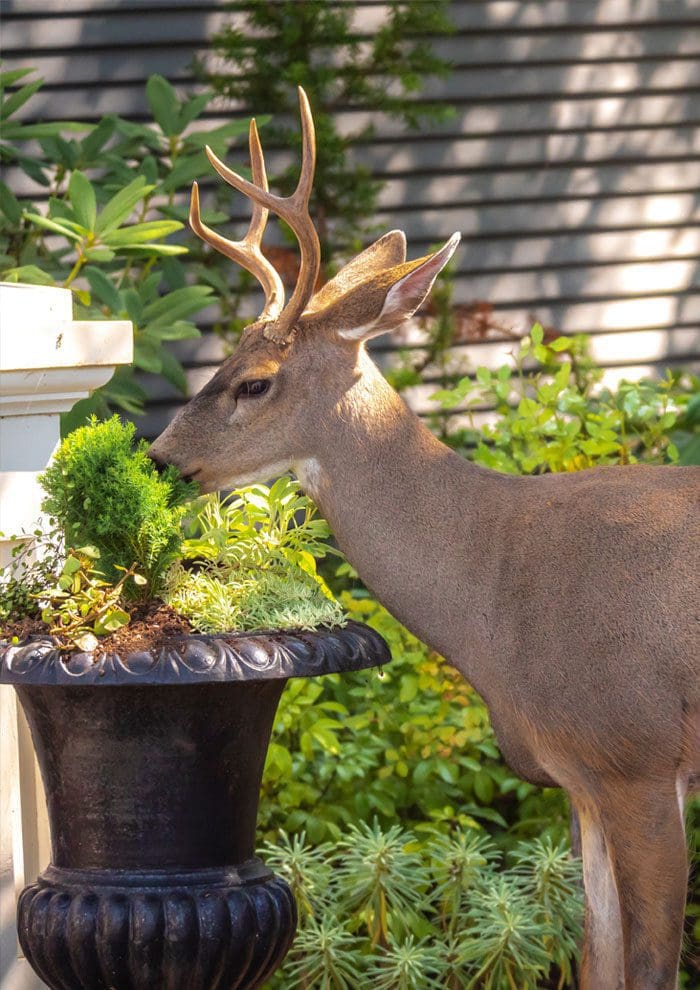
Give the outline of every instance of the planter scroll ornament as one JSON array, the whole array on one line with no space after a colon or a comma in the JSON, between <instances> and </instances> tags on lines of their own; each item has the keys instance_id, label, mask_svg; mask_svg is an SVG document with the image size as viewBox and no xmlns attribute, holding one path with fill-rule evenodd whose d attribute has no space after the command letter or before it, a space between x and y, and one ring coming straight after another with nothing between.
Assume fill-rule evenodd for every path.
<instances>
[{"instance_id":1,"label":"planter scroll ornament","mask_svg":"<svg viewBox=\"0 0 700 990\"><path fill-rule=\"evenodd\" d=\"M292 892L253 854L260 783L275 711L287 679L363 669L385 663L391 657L382 638L367 626L351 622L345 628L310 632L289 631L172 637L155 650L127 655L62 654L48 637L17 645L0 644L0 683L14 685L29 723L45 787L51 830L52 864L19 896L18 929L22 950L41 979L55 990L157 990L176 986L224 990L260 987L281 963L293 940L297 918Z\"/></svg>"}]
</instances>

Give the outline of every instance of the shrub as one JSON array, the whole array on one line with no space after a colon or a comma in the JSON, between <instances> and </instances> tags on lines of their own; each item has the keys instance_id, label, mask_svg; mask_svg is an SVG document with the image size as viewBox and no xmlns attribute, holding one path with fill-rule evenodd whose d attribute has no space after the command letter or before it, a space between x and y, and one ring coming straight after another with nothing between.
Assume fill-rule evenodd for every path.
<instances>
[{"instance_id":1,"label":"shrub","mask_svg":"<svg viewBox=\"0 0 700 990\"><path fill-rule=\"evenodd\" d=\"M545 344L543 328L535 323L529 336L523 339L515 355L515 367L504 365L494 372L484 367L431 396L447 411L461 410L468 417L475 408L493 406L497 416L480 431L473 428L449 432L446 439L478 464L507 473L526 474L580 470L599 465L644 463L693 463L698 458L698 442L700 438L700 382L691 376L670 372L660 381L621 382L616 391L598 386L602 373L587 356L587 337L559 337Z\"/></svg>"},{"instance_id":2,"label":"shrub","mask_svg":"<svg viewBox=\"0 0 700 990\"><path fill-rule=\"evenodd\" d=\"M167 468L160 476L147 454L148 445L144 441L134 444L135 427L114 417L102 423L96 421L71 433L60 445L53 462L40 479L47 495L41 507L59 523L68 548L94 546L99 553L99 568L108 581L117 582L124 571L135 565L146 580L145 591L152 596L159 592L166 570L179 554L182 546L181 526L185 500L195 494L195 486L180 481L174 468Z\"/></svg>"},{"instance_id":3,"label":"shrub","mask_svg":"<svg viewBox=\"0 0 700 990\"><path fill-rule=\"evenodd\" d=\"M268 986L288 990L323 986L327 990L354 990L358 985L409 990L456 990L476 986L498 990L533 990L554 974L562 984L571 978L571 964L581 932L582 900L578 878L581 864L571 858L563 844L540 839L518 844L507 863L490 840L474 829L457 829L449 835L411 833L396 825L384 830L375 822L350 825L338 843L309 847L303 834L292 837L283 832L263 849L266 861L289 881L297 902L301 927L288 958Z\"/></svg>"}]
</instances>

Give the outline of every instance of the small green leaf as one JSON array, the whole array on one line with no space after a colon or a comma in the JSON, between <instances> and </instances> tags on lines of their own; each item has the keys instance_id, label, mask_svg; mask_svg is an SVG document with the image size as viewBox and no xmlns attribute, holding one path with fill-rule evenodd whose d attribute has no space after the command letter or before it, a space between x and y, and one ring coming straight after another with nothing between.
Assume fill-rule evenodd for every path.
<instances>
[{"instance_id":1,"label":"small green leaf","mask_svg":"<svg viewBox=\"0 0 700 990\"><path fill-rule=\"evenodd\" d=\"M161 75L155 74L148 79L146 90L149 106L154 118L165 135L174 136L181 132L179 109L180 102L172 85Z\"/></svg>"},{"instance_id":2,"label":"small green leaf","mask_svg":"<svg viewBox=\"0 0 700 990\"><path fill-rule=\"evenodd\" d=\"M117 250L120 254L135 255L158 256L156 257L167 256L183 255L188 253L188 248L184 246L159 243L147 243L143 244L133 244L118 246Z\"/></svg>"},{"instance_id":3,"label":"small green leaf","mask_svg":"<svg viewBox=\"0 0 700 990\"><path fill-rule=\"evenodd\" d=\"M95 631L98 635L113 632L129 623L130 619L130 614L120 608L115 608L96 621L94 627Z\"/></svg>"},{"instance_id":4,"label":"small green leaf","mask_svg":"<svg viewBox=\"0 0 700 990\"><path fill-rule=\"evenodd\" d=\"M4 100L0 109L0 119L5 120L23 106L43 85L43 80L39 80L27 84L16 91Z\"/></svg>"},{"instance_id":5,"label":"small green leaf","mask_svg":"<svg viewBox=\"0 0 700 990\"><path fill-rule=\"evenodd\" d=\"M69 556L66 560L63 567L63 574L72 575L80 570L81 565L79 559L73 556Z\"/></svg>"},{"instance_id":6,"label":"small green leaf","mask_svg":"<svg viewBox=\"0 0 700 990\"><path fill-rule=\"evenodd\" d=\"M74 210L77 221L90 232L94 230L97 212L95 192L88 178L78 170L74 170L69 183L69 197Z\"/></svg>"},{"instance_id":7,"label":"small green leaf","mask_svg":"<svg viewBox=\"0 0 700 990\"><path fill-rule=\"evenodd\" d=\"M214 148L227 140L247 133L250 123L246 120L236 120L212 129L192 132L185 139L185 143L194 146L203 148L207 144ZM259 128L270 120L269 115L260 115L255 117Z\"/></svg>"},{"instance_id":8,"label":"small green leaf","mask_svg":"<svg viewBox=\"0 0 700 990\"><path fill-rule=\"evenodd\" d=\"M111 261L115 256L115 252L105 246L95 246L88 248L85 252L85 256L89 261L105 263Z\"/></svg>"},{"instance_id":9,"label":"small green leaf","mask_svg":"<svg viewBox=\"0 0 700 990\"><path fill-rule=\"evenodd\" d=\"M58 283L51 276L34 265L25 265L3 271L3 280L10 282L23 282L31 284L54 286Z\"/></svg>"},{"instance_id":10,"label":"small green leaf","mask_svg":"<svg viewBox=\"0 0 700 990\"><path fill-rule=\"evenodd\" d=\"M139 334L135 339L134 360L134 364L139 368L145 371L155 374L160 374L163 369L163 363L162 356L164 352L157 347L152 341L144 340L143 335Z\"/></svg>"},{"instance_id":11,"label":"small green leaf","mask_svg":"<svg viewBox=\"0 0 700 990\"><path fill-rule=\"evenodd\" d=\"M108 115L101 120L81 142L81 147L84 158L89 162L93 161L115 131L117 119L115 115Z\"/></svg>"},{"instance_id":12,"label":"small green leaf","mask_svg":"<svg viewBox=\"0 0 700 990\"><path fill-rule=\"evenodd\" d=\"M19 225L22 219L22 207L20 203L4 182L0 182L0 210L12 224Z\"/></svg>"},{"instance_id":13,"label":"small green leaf","mask_svg":"<svg viewBox=\"0 0 700 990\"><path fill-rule=\"evenodd\" d=\"M93 633L89 632L85 632L73 637L72 641L79 650L90 653L97 649L99 645L99 641Z\"/></svg>"},{"instance_id":14,"label":"small green leaf","mask_svg":"<svg viewBox=\"0 0 700 990\"><path fill-rule=\"evenodd\" d=\"M119 314L125 309L124 304L121 294L111 280L109 276L100 269L92 266L87 266L83 271L93 293L100 301L108 307L113 315Z\"/></svg>"},{"instance_id":15,"label":"small green leaf","mask_svg":"<svg viewBox=\"0 0 700 990\"><path fill-rule=\"evenodd\" d=\"M12 70L8 70L0 73L0 92L4 91L5 87L11 86L16 82L37 70L33 67L28 67Z\"/></svg>"},{"instance_id":16,"label":"small green leaf","mask_svg":"<svg viewBox=\"0 0 700 990\"><path fill-rule=\"evenodd\" d=\"M80 235L58 221L52 220L39 214L33 213L25 213L25 217L33 223L50 231L61 235L69 239L77 242L81 239Z\"/></svg>"},{"instance_id":17,"label":"small green leaf","mask_svg":"<svg viewBox=\"0 0 700 990\"><path fill-rule=\"evenodd\" d=\"M532 327L529 335L534 345L539 345L543 344L544 332L543 328L540 323L535 323Z\"/></svg>"},{"instance_id":18,"label":"small green leaf","mask_svg":"<svg viewBox=\"0 0 700 990\"><path fill-rule=\"evenodd\" d=\"M184 225L178 221L166 220L158 220L135 224L115 230L102 236L103 242L113 247L130 246L167 236L182 229Z\"/></svg>"},{"instance_id":19,"label":"small green leaf","mask_svg":"<svg viewBox=\"0 0 700 990\"><path fill-rule=\"evenodd\" d=\"M185 101L181 108L179 115L179 131L184 130L186 126L196 119L212 100L214 95L211 91L206 91Z\"/></svg>"},{"instance_id":20,"label":"small green leaf","mask_svg":"<svg viewBox=\"0 0 700 990\"><path fill-rule=\"evenodd\" d=\"M144 322L148 324L149 328L159 324L167 324L186 317L204 308L211 300L212 291L209 286L186 286L166 294L146 306L144 310Z\"/></svg>"},{"instance_id":21,"label":"small green leaf","mask_svg":"<svg viewBox=\"0 0 700 990\"><path fill-rule=\"evenodd\" d=\"M149 332L161 340L176 340L193 339L201 336L200 330L192 323L188 321L178 320L171 324L163 325L148 325Z\"/></svg>"},{"instance_id":22,"label":"small green leaf","mask_svg":"<svg viewBox=\"0 0 700 990\"><path fill-rule=\"evenodd\" d=\"M102 237L115 229L128 217L138 202L142 200L153 190L154 186L147 185L143 176L139 176L112 197L98 215L95 225L95 232Z\"/></svg>"},{"instance_id":23,"label":"small green leaf","mask_svg":"<svg viewBox=\"0 0 700 990\"><path fill-rule=\"evenodd\" d=\"M160 357L160 371L167 380L184 395L187 395L187 381L183 367L180 363L170 351L162 349Z\"/></svg>"}]
</instances>

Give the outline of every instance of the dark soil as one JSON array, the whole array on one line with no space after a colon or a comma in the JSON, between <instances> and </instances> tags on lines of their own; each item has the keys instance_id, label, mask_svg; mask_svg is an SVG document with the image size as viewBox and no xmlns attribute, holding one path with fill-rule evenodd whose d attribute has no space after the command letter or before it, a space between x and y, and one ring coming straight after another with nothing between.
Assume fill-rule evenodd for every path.
<instances>
[{"instance_id":1,"label":"dark soil","mask_svg":"<svg viewBox=\"0 0 700 990\"><path fill-rule=\"evenodd\" d=\"M116 652L125 655L135 652L145 651L159 646L166 640L173 637L190 634L194 631L187 620L166 604L156 601L150 601L131 610L131 621L109 636L100 639L100 645L105 651Z\"/></svg>"},{"instance_id":2,"label":"dark soil","mask_svg":"<svg viewBox=\"0 0 700 990\"><path fill-rule=\"evenodd\" d=\"M39 617L31 618L26 617L16 621L10 621L0 628L0 639L9 640L16 637L18 640L22 641L34 636L47 635L47 627Z\"/></svg>"},{"instance_id":3,"label":"dark soil","mask_svg":"<svg viewBox=\"0 0 700 990\"><path fill-rule=\"evenodd\" d=\"M192 633L193 630L188 621L164 603L154 600L131 607L131 622L113 633L99 638L99 653L114 652L124 655L135 652L145 651L160 646L166 640L173 637ZM8 640L16 637L21 641L34 637L45 637L49 636L47 626L38 618L25 618L19 621L7 623L0 631L0 639Z\"/></svg>"}]
</instances>

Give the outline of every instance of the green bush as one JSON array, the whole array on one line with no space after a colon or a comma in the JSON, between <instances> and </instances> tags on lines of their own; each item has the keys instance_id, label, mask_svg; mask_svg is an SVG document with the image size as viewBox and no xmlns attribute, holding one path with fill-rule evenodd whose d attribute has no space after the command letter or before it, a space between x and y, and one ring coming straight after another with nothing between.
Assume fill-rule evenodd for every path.
<instances>
[{"instance_id":1,"label":"green bush","mask_svg":"<svg viewBox=\"0 0 700 990\"><path fill-rule=\"evenodd\" d=\"M664 380L623 381L614 392L599 385L602 372L587 357L588 341L587 337L559 337L545 344L543 328L536 323L529 336L523 339L515 355L515 368L503 364L496 372L483 368L431 396L446 410L462 409L467 415L477 407L494 406L497 418L481 430L448 431L446 439L477 463L506 473L523 474L580 470L599 465L625 465L637 462L686 464L700 461L700 382L694 376L668 372Z\"/></svg>"},{"instance_id":2,"label":"green bush","mask_svg":"<svg viewBox=\"0 0 700 990\"><path fill-rule=\"evenodd\" d=\"M181 553L184 502L195 494L196 486L180 481L174 468L167 468L160 475L147 454L148 446L144 441L134 444L135 426L114 418L79 428L62 441L52 463L39 480L47 495L41 506L60 526L68 548L95 547L99 553L99 569L107 580L116 583L124 571L135 565L146 580L145 592L153 596L160 590L166 570Z\"/></svg>"},{"instance_id":3,"label":"green bush","mask_svg":"<svg viewBox=\"0 0 700 990\"><path fill-rule=\"evenodd\" d=\"M578 879L581 865L569 856L564 845L541 839L520 843L504 863L501 853L483 833L467 828L448 834L413 834L396 825L384 830L377 823L350 825L337 842L314 847L307 844L303 833L292 838L282 831L276 843L267 843L263 851L267 862L289 882L298 904L300 929L287 961L267 986L287 990L322 987L328 990L355 990L360 986L408 990L455 989L477 986L493 990L533 990L551 975L558 975L562 984L571 979L571 963L581 931L582 899Z\"/></svg>"}]
</instances>

